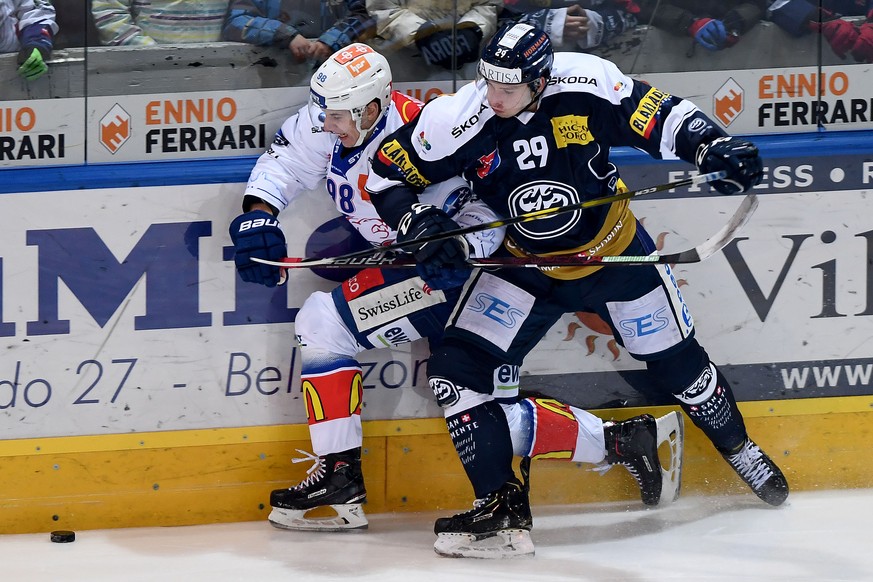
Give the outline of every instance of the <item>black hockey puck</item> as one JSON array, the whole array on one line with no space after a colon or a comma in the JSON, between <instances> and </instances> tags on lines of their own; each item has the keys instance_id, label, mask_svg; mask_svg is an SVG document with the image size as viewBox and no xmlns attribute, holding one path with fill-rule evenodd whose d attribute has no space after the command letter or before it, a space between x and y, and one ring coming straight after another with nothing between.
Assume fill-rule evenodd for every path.
<instances>
[{"instance_id":1,"label":"black hockey puck","mask_svg":"<svg viewBox=\"0 0 873 582\"><path fill-rule=\"evenodd\" d=\"M51 542L58 543L69 543L75 541L75 532L66 530L60 530L51 532L50 537Z\"/></svg>"}]
</instances>

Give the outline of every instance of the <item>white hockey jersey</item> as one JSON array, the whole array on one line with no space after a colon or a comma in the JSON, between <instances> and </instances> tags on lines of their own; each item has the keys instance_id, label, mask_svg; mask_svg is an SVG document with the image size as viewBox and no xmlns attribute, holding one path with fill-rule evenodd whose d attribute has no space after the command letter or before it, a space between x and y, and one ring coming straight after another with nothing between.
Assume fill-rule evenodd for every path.
<instances>
[{"instance_id":1,"label":"white hockey jersey","mask_svg":"<svg viewBox=\"0 0 873 582\"><path fill-rule=\"evenodd\" d=\"M370 170L372 158L383 138L417 115L422 106L421 102L394 90L388 111L378 122L373 134L357 148L344 148L336 136L323 130L320 122L313 118L314 112L308 104L284 122L269 149L260 156L250 176L245 193L259 198L282 211L303 192L316 189L323 180L327 191L338 209L370 244L380 246L393 243L397 234L379 217L364 188ZM420 201L442 207L461 227L498 220L497 215L484 204L470 201L472 194L466 181L458 177L427 187ZM500 246L505 231L505 227L466 235L474 256L487 257Z\"/></svg>"}]
</instances>

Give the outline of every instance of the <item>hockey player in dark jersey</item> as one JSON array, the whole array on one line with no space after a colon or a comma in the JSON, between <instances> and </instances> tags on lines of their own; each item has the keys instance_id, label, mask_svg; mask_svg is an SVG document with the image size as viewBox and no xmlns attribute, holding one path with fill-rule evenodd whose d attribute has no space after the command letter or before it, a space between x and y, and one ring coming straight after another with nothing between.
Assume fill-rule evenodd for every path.
<instances>
[{"instance_id":1,"label":"hockey player in dark jersey","mask_svg":"<svg viewBox=\"0 0 873 582\"><path fill-rule=\"evenodd\" d=\"M608 159L611 146L633 146L658 159L681 159L695 164L701 173L727 171L727 177L712 184L720 193L733 194L750 189L761 181L762 162L753 143L727 135L690 102L625 76L612 63L588 54L554 53L545 32L525 24L509 24L500 29L483 50L477 81L429 103L415 120L383 139L366 186L381 217L397 231L400 242L452 231L457 227L441 210L421 203L416 194L429 184L463 173L480 199L506 218L613 194L621 186L617 169ZM594 311L609 324L617 341L635 358L645 362L653 386L670 394L759 498L774 506L785 502L789 487L779 468L749 437L729 384L694 336L693 319L668 266L470 270L465 242L457 236L411 247L424 272L471 273L446 329L443 343L432 352L428 364L429 382L443 408L459 455L478 497L472 511L436 521L436 552L447 555L474 555L468 551L491 535L500 537L508 554L532 526L526 490L510 468L511 448L505 422L489 398L491 370L496 362L520 363L564 312ZM653 242L624 201L509 226L503 252L518 256L574 254L645 255L655 251ZM669 314L664 326L645 325L655 313Z\"/></svg>"}]
</instances>

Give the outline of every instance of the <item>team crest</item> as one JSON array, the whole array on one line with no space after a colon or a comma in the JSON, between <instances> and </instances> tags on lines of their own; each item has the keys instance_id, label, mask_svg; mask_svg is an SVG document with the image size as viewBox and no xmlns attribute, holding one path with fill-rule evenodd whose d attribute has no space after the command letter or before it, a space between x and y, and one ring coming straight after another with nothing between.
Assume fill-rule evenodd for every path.
<instances>
[{"instance_id":1,"label":"team crest","mask_svg":"<svg viewBox=\"0 0 873 582\"><path fill-rule=\"evenodd\" d=\"M489 154L488 154L479 158L479 166L476 171L479 178L483 179L499 167L500 163L500 158L497 149L496 149Z\"/></svg>"}]
</instances>

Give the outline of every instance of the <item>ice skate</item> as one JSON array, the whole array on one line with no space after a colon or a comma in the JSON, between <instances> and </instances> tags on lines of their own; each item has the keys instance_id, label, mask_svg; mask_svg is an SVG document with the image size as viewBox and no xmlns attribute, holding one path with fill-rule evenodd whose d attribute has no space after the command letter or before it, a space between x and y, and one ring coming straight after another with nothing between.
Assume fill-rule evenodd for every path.
<instances>
[{"instance_id":1,"label":"ice skate","mask_svg":"<svg viewBox=\"0 0 873 582\"><path fill-rule=\"evenodd\" d=\"M360 463L360 448L340 453L329 454L322 457L297 450L307 458L293 459L295 463L310 460L313 464L304 480L291 488L275 490L270 495L271 512L267 520L274 526L281 529L312 531L339 531L368 528L368 522L361 505L367 499ZM320 517L308 518L304 515L312 509L329 506L337 513L336 517Z\"/></svg>"},{"instance_id":2,"label":"ice skate","mask_svg":"<svg viewBox=\"0 0 873 582\"><path fill-rule=\"evenodd\" d=\"M785 501L789 493L787 481L779 468L748 436L739 449L732 453L722 452L722 456L760 499L773 506L779 506Z\"/></svg>"},{"instance_id":3,"label":"ice skate","mask_svg":"<svg viewBox=\"0 0 873 582\"><path fill-rule=\"evenodd\" d=\"M534 555L535 550L529 534L533 524L528 498L529 486L528 482L529 458L522 460L523 483L514 478L506 483L498 490L481 499L477 499L472 510L449 517L436 519L434 530L438 537L433 547L436 553L446 557L503 558Z\"/></svg>"},{"instance_id":4,"label":"ice skate","mask_svg":"<svg viewBox=\"0 0 873 582\"><path fill-rule=\"evenodd\" d=\"M680 413L672 412L657 419L647 414L616 423L612 422L604 422L604 434L607 452L605 460L608 466L623 465L639 484L643 503L651 506L664 502L675 501L680 494L684 427L684 422ZM658 446L667 442L670 453L670 462L666 467L662 466L658 454Z\"/></svg>"}]
</instances>

